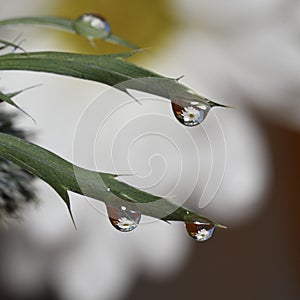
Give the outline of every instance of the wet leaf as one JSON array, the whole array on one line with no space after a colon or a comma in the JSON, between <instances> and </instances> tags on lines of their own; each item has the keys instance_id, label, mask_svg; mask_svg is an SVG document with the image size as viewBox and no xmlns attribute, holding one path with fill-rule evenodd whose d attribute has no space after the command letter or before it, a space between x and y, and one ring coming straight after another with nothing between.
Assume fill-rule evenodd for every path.
<instances>
[{"instance_id":1,"label":"wet leaf","mask_svg":"<svg viewBox=\"0 0 300 300\"><path fill-rule=\"evenodd\" d=\"M116 54L104 55L91 55L57 52L33 52L31 53L13 53L0 56L0 70L25 70L52 73L84 79L103 83L109 85L126 92L130 89L136 90L160 96L171 100L171 102L180 103L181 106L192 105L192 106L203 105L209 108L216 106L226 107L224 105L217 103L199 95L188 87L180 83L176 79L168 78L151 71L138 66L125 60L136 52L128 52Z\"/></svg>"},{"instance_id":2,"label":"wet leaf","mask_svg":"<svg viewBox=\"0 0 300 300\"><path fill-rule=\"evenodd\" d=\"M66 204L71 214L70 200L67 192L70 191L96 199L103 201L108 207L120 207L125 206L127 210L138 211L143 214L167 221L180 221L189 222L196 221L208 224L212 224L218 227L223 227L209 219L183 207L179 207L164 198L150 194L135 188L123 182L119 181L118 176L114 174L103 173L85 169L74 165L53 153L41 147L16 137L2 133L0 133L0 156L10 160L46 182L59 194Z\"/></svg>"},{"instance_id":3,"label":"wet leaf","mask_svg":"<svg viewBox=\"0 0 300 300\"><path fill-rule=\"evenodd\" d=\"M36 25L50 27L80 35L86 38L91 41L98 39L102 39L108 42L123 46L134 49L138 49L140 48L131 43L111 33L109 24L104 18L96 14L89 14L84 14L75 19L71 19L67 18L50 16L28 17L24 17L8 19L0 21L0 26L15 25L22 25L26 24L31 25ZM100 26L102 22L95 22L98 20L96 19L104 21L102 23L107 26Z\"/></svg>"}]
</instances>

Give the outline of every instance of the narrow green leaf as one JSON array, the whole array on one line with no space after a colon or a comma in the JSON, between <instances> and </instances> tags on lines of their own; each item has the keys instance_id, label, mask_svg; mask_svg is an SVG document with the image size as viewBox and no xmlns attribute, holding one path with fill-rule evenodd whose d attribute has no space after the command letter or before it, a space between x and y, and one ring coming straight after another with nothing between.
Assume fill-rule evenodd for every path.
<instances>
[{"instance_id":1,"label":"narrow green leaf","mask_svg":"<svg viewBox=\"0 0 300 300\"><path fill-rule=\"evenodd\" d=\"M11 98L19 94L25 90L20 90L18 91L7 94L3 94L0 90L0 102L4 101L5 102L15 107L28 116L35 122L35 120L25 111L16 104Z\"/></svg>"},{"instance_id":2,"label":"narrow green leaf","mask_svg":"<svg viewBox=\"0 0 300 300\"><path fill-rule=\"evenodd\" d=\"M67 205L70 212L70 202L67 192L70 191L103 201L107 205L114 207L125 203L126 207L137 209L143 214L167 221L185 221L185 220L209 223L213 224L218 227L223 227L222 225L216 224L208 218L199 215L183 207L179 207L164 198L153 195L137 189L123 182L119 181L117 175L88 170L74 165L51 152L43 148L13 136L2 133L0 133L0 156L6 158L40 178L49 184L62 198Z\"/></svg>"},{"instance_id":3,"label":"narrow green leaf","mask_svg":"<svg viewBox=\"0 0 300 300\"><path fill-rule=\"evenodd\" d=\"M111 34L110 26L106 20L100 16L95 14L84 14L75 19L72 19L60 17L51 16L29 17L24 17L8 19L0 21L0 26L15 25L25 25L23 24L44 26L61 30L80 35L92 41L95 39L102 39L108 42L123 46L134 49L138 49L140 48L131 43L115 35Z\"/></svg>"},{"instance_id":4,"label":"narrow green leaf","mask_svg":"<svg viewBox=\"0 0 300 300\"><path fill-rule=\"evenodd\" d=\"M2 44L2 46L0 46L0 50L2 50L6 48L11 47L15 50L18 49L24 51L22 52L26 52L22 47L12 42L7 41L2 39L0 39L0 44Z\"/></svg>"},{"instance_id":5,"label":"narrow green leaf","mask_svg":"<svg viewBox=\"0 0 300 300\"><path fill-rule=\"evenodd\" d=\"M40 85L39 84L37 85L36 85L19 90L14 92L9 92L11 93L3 94L0 90L0 102L4 102L3 101L15 107L21 111L23 113L32 119L34 123L36 123L35 122L34 118L21 108L12 100L12 98L20 94L25 91L36 87Z\"/></svg>"},{"instance_id":6,"label":"narrow green leaf","mask_svg":"<svg viewBox=\"0 0 300 300\"><path fill-rule=\"evenodd\" d=\"M52 28L58 28L63 29L67 31L74 32L74 30L72 26L73 22L73 20L65 18L55 17L49 16L46 16L42 17L25 17L15 18L3 20L0 21L0 26L13 25L26 25L24 24L33 25L41 25L48 26Z\"/></svg>"},{"instance_id":7,"label":"narrow green leaf","mask_svg":"<svg viewBox=\"0 0 300 300\"><path fill-rule=\"evenodd\" d=\"M105 38L105 41L118 45L133 49L140 49L137 46L113 34L111 34Z\"/></svg>"},{"instance_id":8,"label":"narrow green leaf","mask_svg":"<svg viewBox=\"0 0 300 300\"><path fill-rule=\"evenodd\" d=\"M63 75L99 82L109 85L126 92L128 89L132 89L160 96L174 101L179 99L188 103L197 103L202 104L210 108L216 106L224 106L199 95L188 87L180 83L175 79L168 78L138 66L123 59L131 56L134 52L130 52L106 55L90 55L70 53L54 52L33 52L31 53L13 53L0 56L0 70L24 70L53 73Z\"/></svg>"},{"instance_id":9,"label":"narrow green leaf","mask_svg":"<svg viewBox=\"0 0 300 300\"><path fill-rule=\"evenodd\" d=\"M12 97L10 97L5 94L3 94L0 90L0 98L1 102L3 101L9 103L11 105L12 105L17 108L20 109L17 105L11 98Z\"/></svg>"}]
</instances>

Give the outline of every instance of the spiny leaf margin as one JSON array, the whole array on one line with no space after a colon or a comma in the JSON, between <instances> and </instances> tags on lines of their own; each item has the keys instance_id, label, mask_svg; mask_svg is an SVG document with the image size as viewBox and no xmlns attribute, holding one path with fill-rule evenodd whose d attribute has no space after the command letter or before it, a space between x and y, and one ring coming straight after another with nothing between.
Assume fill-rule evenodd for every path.
<instances>
[{"instance_id":1,"label":"spiny leaf margin","mask_svg":"<svg viewBox=\"0 0 300 300\"><path fill-rule=\"evenodd\" d=\"M218 227L225 227L184 207L180 207L163 198L144 192L118 180L118 175L93 171L74 165L50 151L39 146L8 134L0 133L0 156L10 160L47 183L59 194L66 204L72 217L70 202L68 191L70 191L99 200L110 206L125 205L134 209L138 208L142 214L167 221L196 221L213 224Z\"/></svg>"},{"instance_id":2,"label":"spiny leaf margin","mask_svg":"<svg viewBox=\"0 0 300 300\"><path fill-rule=\"evenodd\" d=\"M102 55L92 55L58 52L43 52L13 53L0 56L0 70L22 70L51 73L73 77L103 83L126 92L130 89L136 90L152 94L172 100L179 99L188 103L199 103L205 105L209 108L217 106L227 107L223 105L210 100L198 94L183 84L179 83L177 79L168 78L124 60L133 55L137 51L114 54Z\"/></svg>"}]
</instances>

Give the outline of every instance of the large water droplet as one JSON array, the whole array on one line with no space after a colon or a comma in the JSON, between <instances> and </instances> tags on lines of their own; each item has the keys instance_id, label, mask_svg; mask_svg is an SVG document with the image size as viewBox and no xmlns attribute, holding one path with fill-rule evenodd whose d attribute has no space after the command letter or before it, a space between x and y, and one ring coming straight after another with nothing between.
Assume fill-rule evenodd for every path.
<instances>
[{"instance_id":1,"label":"large water droplet","mask_svg":"<svg viewBox=\"0 0 300 300\"><path fill-rule=\"evenodd\" d=\"M195 104L191 103L187 103L182 101L179 101L175 100L177 101L172 101L172 106L173 112L175 116L179 122L186 126L195 126L200 124L205 118L210 108L209 106L199 103Z\"/></svg>"},{"instance_id":2,"label":"large water droplet","mask_svg":"<svg viewBox=\"0 0 300 300\"><path fill-rule=\"evenodd\" d=\"M75 20L73 26L74 28L77 33L86 37L91 40L95 38L99 38L101 39L106 37L111 33L111 29L109 23L101 16L96 14L88 13L80 16Z\"/></svg>"},{"instance_id":3,"label":"large water droplet","mask_svg":"<svg viewBox=\"0 0 300 300\"><path fill-rule=\"evenodd\" d=\"M137 211L131 210L127 208L124 206L119 207L119 208L107 206L107 211L111 224L118 230L122 232L129 232L135 229L138 225L140 221L141 217L141 213Z\"/></svg>"},{"instance_id":4,"label":"large water droplet","mask_svg":"<svg viewBox=\"0 0 300 300\"><path fill-rule=\"evenodd\" d=\"M196 222L187 222L185 223L188 234L194 239L198 241L205 241L211 238L214 231L215 227L213 224L205 223L203 223L195 221Z\"/></svg>"}]
</instances>

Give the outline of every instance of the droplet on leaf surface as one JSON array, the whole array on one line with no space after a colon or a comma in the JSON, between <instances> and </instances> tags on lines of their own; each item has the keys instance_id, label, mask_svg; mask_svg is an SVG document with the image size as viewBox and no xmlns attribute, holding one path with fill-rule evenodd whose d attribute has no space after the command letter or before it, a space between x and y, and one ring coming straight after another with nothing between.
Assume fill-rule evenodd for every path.
<instances>
[{"instance_id":1,"label":"droplet on leaf surface","mask_svg":"<svg viewBox=\"0 0 300 300\"><path fill-rule=\"evenodd\" d=\"M211 238L213 234L215 227L213 224L205 223L203 223L195 221L196 222L185 222L186 229L188 233L191 237L197 241L205 241Z\"/></svg>"},{"instance_id":2,"label":"droplet on leaf surface","mask_svg":"<svg viewBox=\"0 0 300 300\"><path fill-rule=\"evenodd\" d=\"M172 101L172 106L173 112L178 121L182 124L186 126L195 126L200 124L205 118L210 108L210 107L200 103L198 104L194 104L182 101L179 101L175 100L177 101Z\"/></svg>"},{"instance_id":3,"label":"droplet on leaf surface","mask_svg":"<svg viewBox=\"0 0 300 300\"><path fill-rule=\"evenodd\" d=\"M109 24L106 20L106 19L101 16L97 14L89 13L87 13L80 16L75 20L73 25L76 32L81 35L86 37L91 40L95 38L103 39L110 35L111 31L110 25Z\"/></svg>"},{"instance_id":4,"label":"droplet on leaf surface","mask_svg":"<svg viewBox=\"0 0 300 300\"><path fill-rule=\"evenodd\" d=\"M106 206L109 219L112 225L118 230L122 232L129 232L135 229L138 225L140 221L141 217L141 213L137 211L131 210L123 206L117 208L115 207Z\"/></svg>"}]
</instances>

